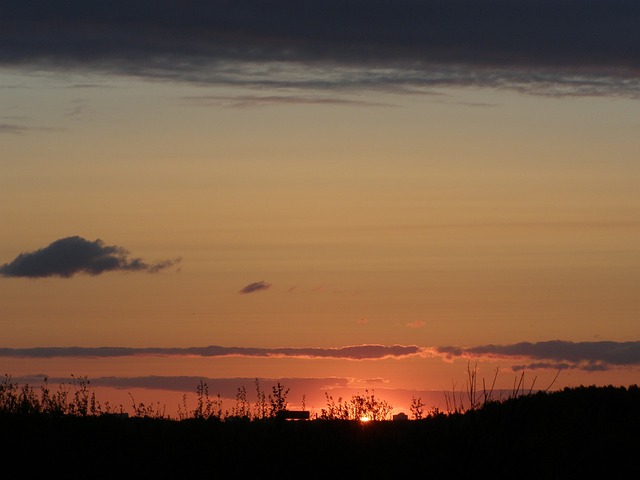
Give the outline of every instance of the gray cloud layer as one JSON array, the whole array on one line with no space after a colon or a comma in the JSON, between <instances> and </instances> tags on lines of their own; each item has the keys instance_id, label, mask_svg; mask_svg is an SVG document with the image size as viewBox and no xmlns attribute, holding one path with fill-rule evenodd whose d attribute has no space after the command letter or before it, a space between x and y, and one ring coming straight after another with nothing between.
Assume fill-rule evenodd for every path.
<instances>
[{"instance_id":1,"label":"gray cloud layer","mask_svg":"<svg viewBox=\"0 0 640 480\"><path fill-rule=\"evenodd\" d=\"M572 342L556 340L536 343L524 342L507 345L486 345L466 348L456 347L439 347L435 349L435 353L446 357L488 357L539 360L531 363L514 366L515 370L544 368L553 369L567 369L576 368L584 370L605 370L612 367L631 366L640 366L640 341L622 342L603 341L593 342Z\"/></svg>"},{"instance_id":2,"label":"gray cloud layer","mask_svg":"<svg viewBox=\"0 0 640 480\"><path fill-rule=\"evenodd\" d=\"M640 94L640 3L635 0L356 0L231 0L136 0L67 0L59 3L46 0L5 0L0 7L0 65L12 67L59 68L81 68L101 72L137 75L194 82L264 86L292 86L312 88L383 88L410 89L449 85L470 85L514 88L538 93L580 95L618 94L636 96Z\"/></svg>"},{"instance_id":3,"label":"gray cloud layer","mask_svg":"<svg viewBox=\"0 0 640 480\"><path fill-rule=\"evenodd\" d=\"M79 273L95 275L111 271L143 271L154 273L176 264L179 260L166 260L150 264L143 261L139 258L129 258L129 253L122 247L105 245L101 240L89 241L77 235L57 240L45 247L32 252L19 254L13 261L0 266L0 275L7 277L28 277L32 278L57 276L67 278Z\"/></svg>"}]
</instances>

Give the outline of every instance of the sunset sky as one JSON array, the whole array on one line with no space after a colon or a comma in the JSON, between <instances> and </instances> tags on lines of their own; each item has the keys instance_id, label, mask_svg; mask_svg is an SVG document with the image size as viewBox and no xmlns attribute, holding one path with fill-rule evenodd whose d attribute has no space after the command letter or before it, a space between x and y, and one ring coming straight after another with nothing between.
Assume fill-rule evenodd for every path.
<instances>
[{"instance_id":1,"label":"sunset sky","mask_svg":"<svg viewBox=\"0 0 640 480\"><path fill-rule=\"evenodd\" d=\"M169 411L204 378L212 392L233 399L237 388L260 377L266 390L277 380L291 388L290 403L320 409L326 394L346 397L369 389L405 412L413 396L440 399L444 390L464 387L469 365L477 365L478 375L508 390L522 374L535 388L639 383L640 362L640 3L634 0L173 0L2 0L0 16L0 374L37 384L46 374L55 382L84 375L109 399L134 391L137 399L163 398Z\"/></svg>"}]
</instances>

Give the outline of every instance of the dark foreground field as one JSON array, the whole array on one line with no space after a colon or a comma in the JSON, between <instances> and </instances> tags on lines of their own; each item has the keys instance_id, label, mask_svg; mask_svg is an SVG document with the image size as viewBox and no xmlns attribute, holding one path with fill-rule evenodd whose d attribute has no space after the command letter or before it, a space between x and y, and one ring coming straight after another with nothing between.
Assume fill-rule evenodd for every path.
<instances>
[{"instance_id":1,"label":"dark foreground field","mask_svg":"<svg viewBox=\"0 0 640 480\"><path fill-rule=\"evenodd\" d=\"M4 473L17 469L14 478L33 478L37 475L73 478L293 478L438 478L534 478L538 479L605 478L635 478L640 464L640 390L637 386L625 387L584 387L530 395L493 403L459 414L431 416L422 420L370 422L328 420L288 421L269 420L240 422L187 419L120 418L106 415L85 417L7 414L0 416L0 435Z\"/></svg>"}]
</instances>

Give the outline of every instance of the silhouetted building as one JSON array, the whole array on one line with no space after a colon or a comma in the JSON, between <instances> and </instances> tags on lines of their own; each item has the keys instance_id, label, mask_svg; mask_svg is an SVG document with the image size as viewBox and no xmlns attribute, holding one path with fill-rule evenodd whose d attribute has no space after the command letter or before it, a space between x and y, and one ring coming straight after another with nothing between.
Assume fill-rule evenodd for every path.
<instances>
[{"instance_id":1,"label":"silhouetted building","mask_svg":"<svg viewBox=\"0 0 640 480\"><path fill-rule=\"evenodd\" d=\"M310 417L310 412L302 410L284 410L277 412L277 418L284 420L308 420Z\"/></svg>"}]
</instances>

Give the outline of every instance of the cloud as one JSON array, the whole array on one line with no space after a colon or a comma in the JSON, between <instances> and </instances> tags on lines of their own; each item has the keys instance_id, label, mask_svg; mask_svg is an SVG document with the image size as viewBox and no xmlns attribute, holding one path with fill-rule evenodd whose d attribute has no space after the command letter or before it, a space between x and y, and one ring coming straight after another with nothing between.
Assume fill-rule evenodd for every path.
<instances>
[{"instance_id":1,"label":"cloud","mask_svg":"<svg viewBox=\"0 0 640 480\"><path fill-rule=\"evenodd\" d=\"M408 328L416 329L424 327L426 324L424 321L420 320L415 320L415 321L407 323L406 326Z\"/></svg>"},{"instance_id":2,"label":"cloud","mask_svg":"<svg viewBox=\"0 0 640 480\"><path fill-rule=\"evenodd\" d=\"M204 96L193 96L185 97L185 99L201 106L221 106L229 108L238 108L261 107L283 105L310 105L349 106L361 106L365 107L372 106L391 106L391 104L354 99L350 99L334 97L320 96L282 95L245 95L225 96L208 95Z\"/></svg>"},{"instance_id":3,"label":"cloud","mask_svg":"<svg viewBox=\"0 0 640 480\"><path fill-rule=\"evenodd\" d=\"M5 123L0 123L0 134L8 134L19 135L32 132L45 132L60 131L61 129L45 127L41 127L27 126L19 124Z\"/></svg>"},{"instance_id":4,"label":"cloud","mask_svg":"<svg viewBox=\"0 0 640 480\"><path fill-rule=\"evenodd\" d=\"M246 398L252 403L258 400L256 380L262 391L268 394L278 382L288 389L288 398L294 405L304 399L308 408L320 407L326 404L325 392L339 391L342 396L345 392L358 391L349 387L355 380L344 377L287 377L281 378L245 377L218 378L191 376L170 376L154 375L129 377L110 376L98 377L88 379L91 388L111 388L125 391L135 389L136 399L141 393L140 389L151 391L149 397L157 399L157 390L195 395L201 382L206 383L208 393L212 399L219 394L226 409L233 405L241 388L245 388ZM75 378L51 376L42 374L11 377L11 382L32 387L43 385L45 376L50 389L55 389L58 384L65 390L73 390ZM175 397L175 406L183 404L184 399L182 395ZM168 404L168 413L173 409L171 404ZM95 395L100 399L103 393L99 392Z\"/></svg>"},{"instance_id":5,"label":"cloud","mask_svg":"<svg viewBox=\"0 0 640 480\"><path fill-rule=\"evenodd\" d=\"M0 266L0 275L7 277L58 277L69 278L76 274L82 273L97 275L111 271L145 271L152 274L178 263L181 259L159 261L152 264L146 263L141 258L129 258L129 252L122 247L105 245L100 239L90 241L78 236L72 236L54 241L46 247L32 252L19 254L13 261Z\"/></svg>"},{"instance_id":6,"label":"cloud","mask_svg":"<svg viewBox=\"0 0 640 480\"><path fill-rule=\"evenodd\" d=\"M239 389L245 387L247 400L253 405L258 400L256 384L256 379L262 391L268 394L278 382L287 388L289 404L294 409L301 408L300 402L304 402L306 408L317 413L328 405L327 395L335 401L346 400L357 394L362 395L367 390L378 398L392 402L395 407L409 402L411 398L420 398L425 404L446 410L446 396L442 390L416 390L389 388L385 379L362 379L346 377L295 377L273 378L238 377L226 378L187 376L154 376L121 377L115 376L96 377L88 379L90 389L110 388L124 391L137 390L126 399L124 405L131 406L130 398L144 396L143 390L148 390L149 403L153 404L160 398L169 399L172 395L164 396L158 394L158 390L179 393L174 400L165 404L166 412L179 418L180 410L184 405L184 393L191 400L195 397L200 382L205 382L211 400L219 394L225 411L236 404ZM54 391L59 384L65 391L73 391L76 380L72 377L59 377L40 374L11 377L12 383L34 387L43 385L46 376L48 387ZM96 397L99 402L104 394L97 390ZM116 406L117 402L110 401L112 406ZM501 392L497 390L493 392L497 395Z\"/></svg>"},{"instance_id":7,"label":"cloud","mask_svg":"<svg viewBox=\"0 0 640 480\"><path fill-rule=\"evenodd\" d=\"M47 0L4 0L0 17L0 65L13 68L56 69L76 69L209 84L322 89L391 89L404 92L443 86L482 86L513 89L549 95L613 95L640 96L640 32L640 4L635 0L417 0L275 0L267 3L262 0L193 0L185 3L172 0L112 0L51 2Z\"/></svg>"},{"instance_id":8,"label":"cloud","mask_svg":"<svg viewBox=\"0 0 640 480\"><path fill-rule=\"evenodd\" d=\"M482 358L512 362L512 370L557 369L555 370L578 369L588 371L605 370L621 367L640 367L640 341L622 342L603 341L595 342L573 342L557 340L537 343L524 342L506 345L486 345L471 347L444 346L438 347L426 347L414 345L390 345L368 344L329 348L296 348L288 347L274 348L207 346L203 347L148 347L144 348L128 347L45 347L23 348L0 348L0 357L21 358L53 358L57 357L100 358L146 356L243 357L276 358L371 360L392 358L397 359L419 357L441 357L449 360L459 358Z\"/></svg>"},{"instance_id":9,"label":"cloud","mask_svg":"<svg viewBox=\"0 0 640 480\"><path fill-rule=\"evenodd\" d=\"M447 358L464 357L468 358L485 357L500 359L529 359L537 361L513 366L514 370L547 368L548 369L578 369L590 371L603 370L616 367L635 366L640 366L640 341L620 342L607 341L589 342L573 342L557 340L533 343L527 342L505 345L486 345L471 347L457 347L453 346L439 347L433 349L432 353Z\"/></svg>"},{"instance_id":10,"label":"cloud","mask_svg":"<svg viewBox=\"0 0 640 480\"><path fill-rule=\"evenodd\" d=\"M120 388L141 388L183 391L194 391L201 380L207 383L210 392L220 393L222 397L234 398L242 385L253 392L256 378L241 377L227 378L205 378L189 376L148 376L146 377L104 377L91 381L94 386L106 386ZM327 388L346 387L350 379L329 377L331 378L281 378L277 379L259 378L259 382L263 387L269 389L268 385L274 385L278 382L296 390L301 384L313 388Z\"/></svg>"},{"instance_id":11,"label":"cloud","mask_svg":"<svg viewBox=\"0 0 640 480\"><path fill-rule=\"evenodd\" d=\"M183 356L216 357L238 356L251 357L286 357L309 358L327 358L361 360L388 358L398 358L422 354L422 348L414 345L405 346L401 345L360 345L335 348L264 348L242 347L226 347L213 345L204 347L169 348L98 347L46 347L24 348L0 348L0 357L43 358L66 357L93 358L137 356Z\"/></svg>"},{"instance_id":12,"label":"cloud","mask_svg":"<svg viewBox=\"0 0 640 480\"><path fill-rule=\"evenodd\" d=\"M271 284L267 283L263 281L258 281L260 282L255 282L247 285L240 290L239 293L242 294L247 294L256 292L266 290L270 288Z\"/></svg>"},{"instance_id":13,"label":"cloud","mask_svg":"<svg viewBox=\"0 0 640 480\"><path fill-rule=\"evenodd\" d=\"M0 124L0 134L21 134L28 130L28 128L20 125L15 124L11 124L3 123L5 124Z\"/></svg>"}]
</instances>

